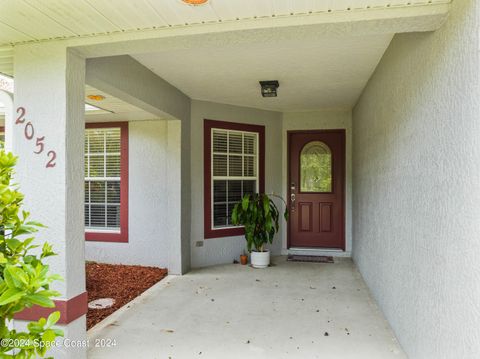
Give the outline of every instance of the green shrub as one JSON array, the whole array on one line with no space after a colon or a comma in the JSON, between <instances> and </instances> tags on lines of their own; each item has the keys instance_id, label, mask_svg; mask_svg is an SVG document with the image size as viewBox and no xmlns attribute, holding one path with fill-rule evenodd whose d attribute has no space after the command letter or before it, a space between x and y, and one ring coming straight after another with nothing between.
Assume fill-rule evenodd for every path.
<instances>
[{"instance_id":1,"label":"green shrub","mask_svg":"<svg viewBox=\"0 0 480 359\"><path fill-rule=\"evenodd\" d=\"M13 318L15 314L35 305L51 308L55 307L52 298L61 295L56 291L50 290L49 285L56 280L61 280L60 275L53 275L49 273L49 266L44 263L45 258L54 255L51 244L44 243L41 249L33 250L39 246L34 244L33 234L41 228L42 224L29 220L29 213L21 209L24 196L18 190L18 186L11 183L17 159L13 154L0 149L0 358L27 358L44 357L51 344L57 336L63 336L63 331L53 328L54 324L59 320L60 312L53 312L47 319L42 318L37 322L28 323L27 331L19 331L9 328L9 323Z\"/></svg>"}]
</instances>

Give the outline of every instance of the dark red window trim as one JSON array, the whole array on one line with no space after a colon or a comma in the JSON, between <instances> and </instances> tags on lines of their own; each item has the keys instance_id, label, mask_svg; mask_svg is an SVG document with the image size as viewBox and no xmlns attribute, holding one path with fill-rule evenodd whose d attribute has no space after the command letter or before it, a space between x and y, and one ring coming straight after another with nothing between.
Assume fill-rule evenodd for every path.
<instances>
[{"instance_id":1,"label":"dark red window trim","mask_svg":"<svg viewBox=\"0 0 480 359\"><path fill-rule=\"evenodd\" d=\"M128 122L110 122L108 123L90 123L86 124L86 128L111 128L116 127L121 129L121 164L120 175L121 179L120 188L120 233L85 232L85 239L88 241L111 242L121 242L125 243L128 242L128 161Z\"/></svg>"},{"instance_id":2,"label":"dark red window trim","mask_svg":"<svg viewBox=\"0 0 480 359\"><path fill-rule=\"evenodd\" d=\"M212 222L211 203L212 199L211 176L211 132L212 128L253 132L258 133L259 139L259 192L264 194L265 188L265 126L254 125L204 119L204 123L204 238L216 238L243 235L245 230L241 227L237 228L217 229L212 229Z\"/></svg>"}]
</instances>

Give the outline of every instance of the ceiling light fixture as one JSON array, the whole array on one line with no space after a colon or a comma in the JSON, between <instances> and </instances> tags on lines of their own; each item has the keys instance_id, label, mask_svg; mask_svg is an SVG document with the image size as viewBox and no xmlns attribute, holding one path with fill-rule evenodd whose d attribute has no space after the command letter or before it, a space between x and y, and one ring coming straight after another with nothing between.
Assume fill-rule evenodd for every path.
<instances>
[{"instance_id":1,"label":"ceiling light fixture","mask_svg":"<svg viewBox=\"0 0 480 359\"><path fill-rule=\"evenodd\" d=\"M261 89L261 93L263 97L277 97L277 90L279 86L279 82L276 80L273 80L269 81L260 81Z\"/></svg>"},{"instance_id":2,"label":"ceiling light fixture","mask_svg":"<svg viewBox=\"0 0 480 359\"><path fill-rule=\"evenodd\" d=\"M94 101L101 101L105 99L105 96L101 95L88 95L87 98Z\"/></svg>"},{"instance_id":3,"label":"ceiling light fixture","mask_svg":"<svg viewBox=\"0 0 480 359\"><path fill-rule=\"evenodd\" d=\"M209 1L207 0L181 0L185 3L189 5L190 5L196 6L205 4Z\"/></svg>"}]
</instances>

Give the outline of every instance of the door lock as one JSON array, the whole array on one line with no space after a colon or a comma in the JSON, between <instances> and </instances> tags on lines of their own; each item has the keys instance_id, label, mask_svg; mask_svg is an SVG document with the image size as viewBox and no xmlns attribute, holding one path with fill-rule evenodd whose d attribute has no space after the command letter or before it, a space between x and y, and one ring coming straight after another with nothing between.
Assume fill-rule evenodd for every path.
<instances>
[{"instance_id":1,"label":"door lock","mask_svg":"<svg viewBox=\"0 0 480 359\"><path fill-rule=\"evenodd\" d=\"M291 210L292 212L295 211L295 202L296 198L295 191L296 189L295 182L292 182L291 185L290 189L291 191L290 199L291 203Z\"/></svg>"}]
</instances>

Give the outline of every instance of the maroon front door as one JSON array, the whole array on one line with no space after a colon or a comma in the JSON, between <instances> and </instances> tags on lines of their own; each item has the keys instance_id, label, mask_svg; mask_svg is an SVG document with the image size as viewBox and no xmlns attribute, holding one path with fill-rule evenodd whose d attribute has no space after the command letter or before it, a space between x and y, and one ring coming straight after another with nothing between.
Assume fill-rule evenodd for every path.
<instances>
[{"instance_id":1,"label":"maroon front door","mask_svg":"<svg viewBox=\"0 0 480 359\"><path fill-rule=\"evenodd\" d=\"M325 130L321 131L288 132L289 150L289 195L288 202L290 209L288 247L329 248L345 249L344 230L344 201L345 165L345 130Z\"/></svg>"}]
</instances>

